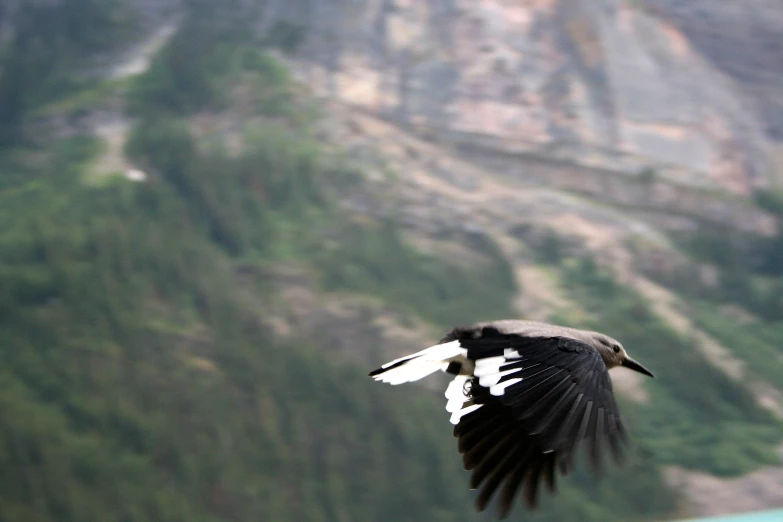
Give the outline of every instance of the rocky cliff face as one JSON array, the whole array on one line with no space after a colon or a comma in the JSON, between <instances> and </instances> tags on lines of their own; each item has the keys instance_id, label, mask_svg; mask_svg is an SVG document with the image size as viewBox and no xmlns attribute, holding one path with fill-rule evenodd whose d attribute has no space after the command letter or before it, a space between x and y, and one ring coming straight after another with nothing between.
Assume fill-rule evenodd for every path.
<instances>
[{"instance_id":1,"label":"rocky cliff face","mask_svg":"<svg viewBox=\"0 0 783 522\"><path fill-rule=\"evenodd\" d=\"M652 169L683 184L711 187L743 195L767 185L770 165L768 148L773 132L762 108L778 101L738 82L731 66L743 61L709 45L689 9L682 18L677 2L631 2L619 0L428 0L391 0L314 2L269 0L266 7L267 23L286 18L307 25L308 38L299 55L304 77L317 92L386 118L438 133L445 132L495 137L514 148L548 155L554 150L560 158L626 173ZM759 34L744 51L755 56L753 45L775 45L771 33ZM733 8L712 6L713 16L728 23ZM746 11L763 15L765 2L752 2ZM775 54L769 50L764 56L773 61Z\"/></svg>"},{"instance_id":2,"label":"rocky cliff face","mask_svg":"<svg viewBox=\"0 0 783 522\"><path fill-rule=\"evenodd\" d=\"M731 0L718 3L705 0L678 1L674 0L642 0L642 4L647 8L648 12L681 30L694 48L735 81L754 103L760 121L764 122L767 134L776 141L783 141L783 101L780 96L783 86L783 39L781 35L783 24L783 4L774 0Z\"/></svg>"}]
</instances>

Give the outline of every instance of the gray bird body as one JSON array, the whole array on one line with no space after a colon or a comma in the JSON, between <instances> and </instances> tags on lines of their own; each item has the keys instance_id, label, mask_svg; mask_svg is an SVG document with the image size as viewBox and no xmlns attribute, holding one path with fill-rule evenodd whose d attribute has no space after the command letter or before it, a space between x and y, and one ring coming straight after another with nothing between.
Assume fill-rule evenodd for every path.
<instances>
[{"instance_id":1,"label":"gray bird body","mask_svg":"<svg viewBox=\"0 0 783 522\"><path fill-rule=\"evenodd\" d=\"M506 320L489 321L476 323L466 327L458 328L453 329L450 333L456 331L469 331L478 332L485 327L491 327L504 334L512 334L529 337L562 336L572 337L577 340L586 341L590 338L590 334L596 333L583 330L536 321L510 319Z\"/></svg>"},{"instance_id":2,"label":"gray bird body","mask_svg":"<svg viewBox=\"0 0 783 522\"><path fill-rule=\"evenodd\" d=\"M393 384L415 381L439 370L455 375L446 392L447 404L465 469L472 471L471 489L480 489L476 507L482 511L497 493L500 518L507 516L518 493L522 490L528 508L535 507L541 482L554 492L556 468L565 474L572 468L575 450L582 445L588 446L591 465L600 471L602 453L607 447L618 461L626 440L626 432L614 398L608 370L621 365L651 376L648 370L629 357L618 341L602 333L526 320L500 320L450 329L437 345L390 362L369 374L377 380Z\"/></svg>"},{"instance_id":3,"label":"gray bird body","mask_svg":"<svg viewBox=\"0 0 783 522\"><path fill-rule=\"evenodd\" d=\"M598 332L573 328L536 321L510 319L475 323L469 326L455 328L446 334L440 343L446 342L454 339L458 334L463 333L480 336L484 328L489 327L505 335L512 335L529 338L540 338L563 337L569 338L589 344L598 350L608 368L614 367L613 357L604 357L604 344L599 339L611 343L620 344L615 340Z\"/></svg>"}]
</instances>

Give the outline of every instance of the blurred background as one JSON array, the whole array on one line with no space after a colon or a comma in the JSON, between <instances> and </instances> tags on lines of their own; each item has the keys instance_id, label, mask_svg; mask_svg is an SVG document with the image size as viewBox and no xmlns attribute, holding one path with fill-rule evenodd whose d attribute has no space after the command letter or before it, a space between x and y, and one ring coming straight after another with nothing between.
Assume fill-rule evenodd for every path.
<instances>
[{"instance_id":1,"label":"blurred background","mask_svg":"<svg viewBox=\"0 0 783 522\"><path fill-rule=\"evenodd\" d=\"M6 0L0 4L0 518L3 522L176 521L491 521L477 515L443 405L444 375L398 389L366 378L377 364L435 343L449 327L481 320L521 316L606 331L656 374L654 381L617 369L612 377L637 445L626 464L597 481L581 471L561 482L559 496L547 499L534 521L604 521L669 520L783 508L783 27L783 3L769 0Z\"/></svg>"}]
</instances>

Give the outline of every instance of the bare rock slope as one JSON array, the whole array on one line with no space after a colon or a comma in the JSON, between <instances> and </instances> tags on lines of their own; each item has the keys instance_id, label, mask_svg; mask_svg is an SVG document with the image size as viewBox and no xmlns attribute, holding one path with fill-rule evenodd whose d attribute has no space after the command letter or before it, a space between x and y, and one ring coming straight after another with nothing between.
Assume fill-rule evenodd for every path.
<instances>
[{"instance_id":1,"label":"bare rock slope","mask_svg":"<svg viewBox=\"0 0 783 522\"><path fill-rule=\"evenodd\" d=\"M733 67L741 59L717 59L725 55L708 46L688 18L680 16L674 2L634 2L618 0L433 0L429 1L393 0L310 2L299 0L293 2L269 1L265 14L269 20L289 19L307 25L308 38L300 52L308 83L317 91L380 116L440 133L491 136L510 147L627 173L650 168L683 184L746 194L768 183L771 134L762 107L773 107L777 99L753 82L738 83ZM733 9L726 5L709 7L713 17L728 23ZM745 11L762 16L766 5L759 1L742 6Z\"/></svg>"}]
</instances>

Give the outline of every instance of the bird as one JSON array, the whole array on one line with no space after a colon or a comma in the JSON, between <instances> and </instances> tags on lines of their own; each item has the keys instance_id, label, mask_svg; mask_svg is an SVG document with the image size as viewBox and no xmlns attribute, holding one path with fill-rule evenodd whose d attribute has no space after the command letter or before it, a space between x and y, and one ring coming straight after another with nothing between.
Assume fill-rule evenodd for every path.
<instances>
[{"instance_id":1,"label":"bird","mask_svg":"<svg viewBox=\"0 0 783 522\"><path fill-rule=\"evenodd\" d=\"M417 381L439 370L455 376L445 390L446 406L464 468L470 472L470 488L477 491L476 510L485 511L495 495L498 519L507 519L518 496L523 497L526 509L536 509L542 484L555 494L557 472L565 476L574 468L574 458L579 448L585 448L591 468L599 475L603 469L602 458L607 449L618 463L622 462L624 451L629 443L628 433L614 397L609 369L623 367L654 377L650 371L629 356L620 341L602 333L534 321L511 319L476 323L450 329L436 345L389 362L368 374L376 380L394 385Z\"/></svg>"}]
</instances>

